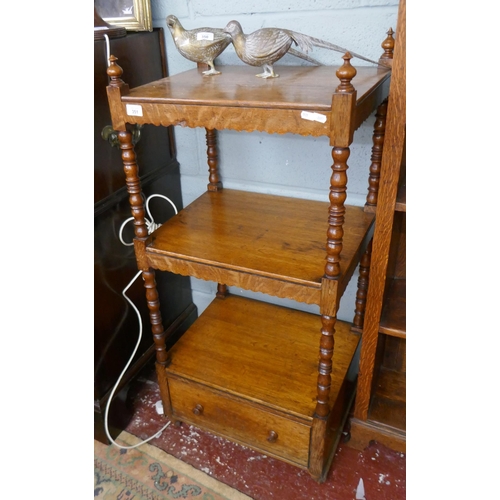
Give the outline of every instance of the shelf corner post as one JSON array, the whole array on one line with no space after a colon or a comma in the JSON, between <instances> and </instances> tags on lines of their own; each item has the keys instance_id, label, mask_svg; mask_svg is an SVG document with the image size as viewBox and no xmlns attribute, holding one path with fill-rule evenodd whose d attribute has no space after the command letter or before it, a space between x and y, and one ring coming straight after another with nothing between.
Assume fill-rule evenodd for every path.
<instances>
[{"instance_id":1,"label":"shelf corner post","mask_svg":"<svg viewBox=\"0 0 500 500\"><path fill-rule=\"evenodd\" d=\"M353 140L354 130L354 118L356 99L356 91L351 82L358 71L350 64L351 55L348 51L343 57L345 63L336 71L340 83L332 97L332 126L330 143L333 147L332 152L333 161L329 197L330 203L328 220L327 241L326 249L327 253L324 278L335 279L340 276L340 256L342 248L343 230L347 184L347 163L350 153L349 147Z\"/></svg>"},{"instance_id":2,"label":"shelf corner post","mask_svg":"<svg viewBox=\"0 0 500 500\"><path fill-rule=\"evenodd\" d=\"M371 239L361 260L359 266L359 273L356 296L355 307L355 312L353 320L353 329L357 331L362 331L364 324L364 316L366 308L366 303L371 261L372 241Z\"/></svg>"},{"instance_id":3,"label":"shelf corner post","mask_svg":"<svg viewBox=\"0 0 500 500\"><path fill-rule=\"evenodd\" d=\"M219 170L217 144L217 131L213 129L206 128L207 161L209 168L209 183L207 186L208 191L218 191L222 190L222 183L220 179Z\"/></svg>"},{"instance_id":4,"label":"shelf corner post","mask_svg":"<svg viewBox=\"0 0 500 500\"><path fill-rule=\"evenodd\" d=\"M378 106L375 117L376 117L373 129L371 162L369 170L368 191L366 202L366 206L371 207L376 207L377 205L380 176L383 150L384 146L388 100L388 97Z\"/></svg>"},{"instance_id":5,"label":"shelf corner post","mask_svg":"<svg viewBox=\"0 0 500 500\"><path fill-rule=\"evenodd\" d=\"M340 256L342 245L347 183L347 159L350 153L349 147L353 137L353 120L356 92L351 83L352 78L356 75L356 70L350 64L351 55L347 53L343 56L344 64L336 71L340 84L333 95L332 102L332 129L331 142L333 146L332 154L333 160L329 199L328 221L325 272L322 281L321 304L321 334L318 373L317 394L317 400L315 414L315 419L327 419L330 411L329 404L333 353L334 349L334 328L336 320L338 283L336 278L340 277Z\"/></svg>"},{"instance_id":6,"label":"shelf corner post","mask_svg":"<svg viewBox=\"0 0 500 500\"><path fill-rule=\"evenodd\" d=\"M106 88L111 115L112 123L114 130L125 130L126 124L126 120L123 114L123 108L121 100L121 96L129 94L129 86L120 78L123 74L123 69L115 62L119 59L112 55L109 58L109 65L107 69L107 74L109 78L109 84Z\"/></svg>"},{"instance_id":7,"label":"shelf corner post","mask_svg":"<svg viewBox=\"0 0 500 500\"><path fill-rule=\"evenodd\" d=\"M155 272L149 265L145 252L146 241L149 235L145 219L145 209L143 201L139 172L134 149L131 132L126 129L118 132L120 146L131 210L134 220L134 246L138 267L142 274L151 324L156 354L156 369L163 403L165 408L169 408L168 386L164 375L164 368L169 364L169 352L167 351L165 339L166 335L162 322L159 299L155 278Z\"/></svg>"}]
</instances>

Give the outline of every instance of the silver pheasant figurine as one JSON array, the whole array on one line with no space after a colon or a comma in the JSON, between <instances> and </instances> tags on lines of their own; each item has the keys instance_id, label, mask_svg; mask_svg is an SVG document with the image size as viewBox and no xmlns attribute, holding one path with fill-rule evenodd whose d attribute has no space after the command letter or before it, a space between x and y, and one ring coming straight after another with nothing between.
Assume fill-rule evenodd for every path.
<instances>
[{"instance_id":1,"label":"silver pheasant figurine","mask_svg":"<svg viewBox=\"0 0 500 500\"><path fill-rule=\"evenodd\" d=\"M293 43L306 53L315 46L324 48L344 53L348 50L338 46L322 40L290 30L277 28L262 28L257 30L250 34L244 34L240 22L232 20L228 24L223 30L230 35L236 52L239 58L248 65L259 66L263 68L265 72L255 75L262 78L274 78L280 76L274 72L273 64L279 60L288 52L290 52ZM381 64L353 52L349 50L351 55L375 64Z\"/></svg>"},{"instance_id":2,"label":"silver pheasant figurine","mask_svg":"<svg viewBox=\"0 0 500 500\"><path fill-rule=\"evenodd\" d=\"M198 63L204 63L210 65L210 70L203 71L203 75L219 75L221 71L215 70L214 61L226 48L232 41L231 36L221 29L204 27L190 30L185 30L175 15L169 15L166 20L169 29L173 38L176 47L182 56L191 61Z\"/></svg>"},{"instance_id":3,"label":"silver pheasant figurine","mask_svg":"<svg viewBox=\"0 0 500 500\"><path fill-rule=\"evenodd\" d=\"M208 64L211 69L203 72L206 75L216 75L221 73L214 68L214 59L220 55L232 41L231 35L222 29L205 27L189 30L185 30L176 16L170 14L167 18L167 25L171 33L177 49L185 58L194 62ZM316 65L321 65L321 63L311 57L292 48L288 48L288 53Z\"/></svg>"}]
</instances>

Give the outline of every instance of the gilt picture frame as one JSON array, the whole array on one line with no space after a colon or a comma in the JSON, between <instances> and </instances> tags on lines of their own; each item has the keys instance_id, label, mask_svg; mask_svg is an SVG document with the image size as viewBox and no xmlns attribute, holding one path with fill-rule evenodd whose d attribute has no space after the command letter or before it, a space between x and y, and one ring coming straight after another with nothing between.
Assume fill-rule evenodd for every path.
<instances>
[{"instance_id":1,"label":"gilt picture frame","mask_svg":"<svg viewBox=\"0 0 500 500\"><path fill-rule=\"evenodd\" d=\"M120 26L129 31L152 31L153 28L152 23L151 0L94 0L94 5L98 13L105 22L112 26Z\"/></svg>"}]
</instances>

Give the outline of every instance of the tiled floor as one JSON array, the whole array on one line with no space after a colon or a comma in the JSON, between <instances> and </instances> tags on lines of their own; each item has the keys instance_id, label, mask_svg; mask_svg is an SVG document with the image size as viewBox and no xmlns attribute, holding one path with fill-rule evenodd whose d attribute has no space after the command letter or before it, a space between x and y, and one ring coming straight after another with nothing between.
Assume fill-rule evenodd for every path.
<instances>
[{"instance_id":1,"label":"tiled floor","mask_svg":"<svg viewBox=\"0 0 500 500\"><path fill-rule=\"evenodd\" d=\"M172 424L157 438L153 439L150 443L246 494L255 500L355 500L357 490L362 479L365 500L397 500L406 498L406 456L376 443L360 452L343 443L339 446L327 479L323 484L318 484L310 478L307 472L186 424L178 428ZM142 439L149 438L167 422L156 412L155 403L161 399L153 368L140 375L128 394L134 405L134 415L126 430Z\"/></svg>"}]
</instances>

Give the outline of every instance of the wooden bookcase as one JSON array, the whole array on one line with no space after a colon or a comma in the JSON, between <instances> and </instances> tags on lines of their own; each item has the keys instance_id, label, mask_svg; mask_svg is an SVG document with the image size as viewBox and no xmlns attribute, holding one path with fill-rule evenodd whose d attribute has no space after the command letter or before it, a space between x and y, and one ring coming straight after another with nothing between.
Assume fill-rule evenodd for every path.
<instances>
[{"instance_id":1,"label":"wooden bookcase","mask_svg":"<svg viewBox=\"0 0 500 500\"><path fill-rule=\"evenodd\" d=\"M406 227L406 52L406 1L401 0L399 5L398 24L396 31L390 97L388 102L378 191L375 203L367 204L365 209L376 214L367 298L362 332L363 338L360 360L360 371L354 413L351 423L351 446L363 448L373 439L400 451L406 451Z\"/></svg>"},{"instance_id":2,"label":"wooden bookcase","mask_svg":"<svg viewBox=\"0 0 500 500\"><path fill-rule=\"evenodd\" d=\"M383 67L352 67L348 53L341 67L280 67L280 77L272 81L255 78L255 69L248 66L225 66L217 78L203 77L201 67L131 89L122 79L123 73L114 56L110 57L108 96L114 129L118 130L132 213L135 219L135 250L138 266L142 270L156 349L157 374L166 415L176 421L190 423L307 470L319 482L325 478L354 399L360 336L348 323L336 320L339 302L357 266L368 251L373 233L374 214L365 212L363 207L346 206L347 164L355 131L388 96L392 71ZM328 203L223 188L218 169L217 130L224 129L330 137L333 161ZM209 181L206 192L151 234L147 232L136 157L129 128L133 124L176 125L206 128ZM156 270L218 282L218 295L194 324L170 350L166 348L155 277ZM319 306L319 315L228 294L227 285ZM363 282L356 305L357 316L363 316ZM390 42L383 58L392 57Z\"/></svg>"}]
</instances>

